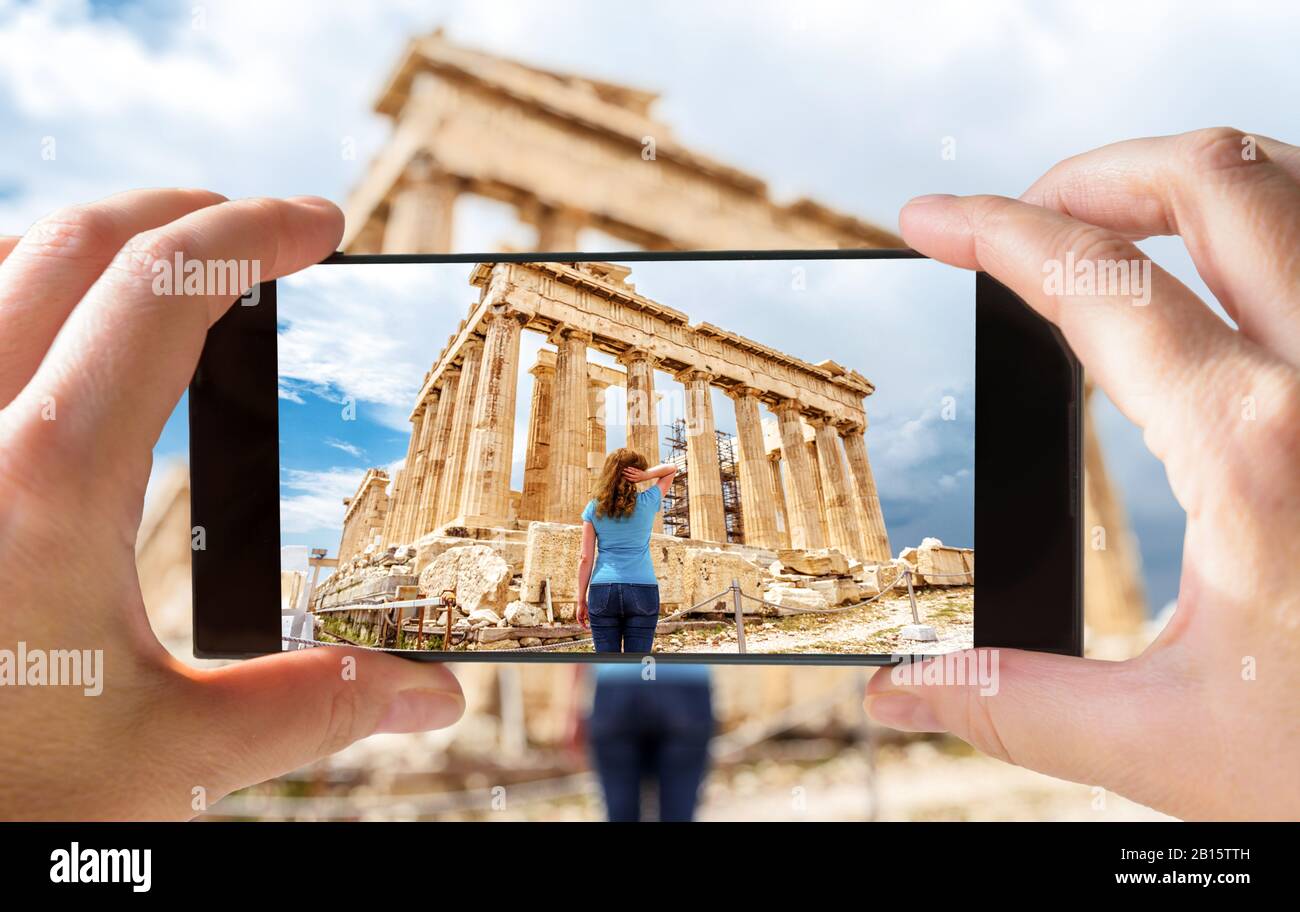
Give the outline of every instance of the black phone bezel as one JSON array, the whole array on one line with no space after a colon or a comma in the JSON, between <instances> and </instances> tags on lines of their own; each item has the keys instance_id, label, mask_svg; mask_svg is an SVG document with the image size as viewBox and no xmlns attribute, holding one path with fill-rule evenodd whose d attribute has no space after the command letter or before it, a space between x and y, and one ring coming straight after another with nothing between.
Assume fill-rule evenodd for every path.
<instances>
[{"instance_id":1,"label":"black phone bezel","mask_svg":"<svg viewBox=\"0 0 1300 912\"><path fill-rule=\"evenodd\" d=\"M990 275L975 274L976 337L975 520L979 578L974 640L977 647L1017 648L1072 655L1082 654L1082 371L1059 331ZM202 547L192 550L194 655L200 658L245 658L281 652L277 328L275 282L265 282L252 304L240 300L211 328L189 391L191 523L203 529ZM403 255L331 255L322 264L738 260L908 259L925 257L910 249ZM653 654L657 662L699 664L886 665L900 660L898 655ZM396 655L427 661L550 662L639 662L644 657L567 653L391 651Z\"/></svg>"}]
</instances>

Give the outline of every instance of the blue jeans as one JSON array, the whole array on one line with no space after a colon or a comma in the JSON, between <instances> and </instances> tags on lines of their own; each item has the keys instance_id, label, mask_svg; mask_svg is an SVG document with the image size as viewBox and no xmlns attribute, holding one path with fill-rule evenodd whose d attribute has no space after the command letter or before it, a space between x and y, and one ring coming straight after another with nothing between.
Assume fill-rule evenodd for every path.
<instances>
[{"instance_id":1,"label":"blue jeans","mask_svg":"<svg viewBox=\"0 0 1300 912\"><path fill-rule=\"evenodd\" d=\"M659 590L657 584L633 584L613 583L590 585L588 591L588 610L595 651L599 653L651 653L659 614Z\"/></svg>"},{"instance_id":2,"label":"blue jeans","mask_svg":"<svg viewBox=\"0 0 1300 912\"><path fill-rule=\"evenodd\" d=\"M641 820L642 784L648 780L657 784L660 822L683 822L693 820L699 788L708 769L709 745L714 726L709 683L676 683L635 679L598 680L588 728L594 765L601 782L608 818L612 823Z\"/></svg>"}]
</instances>

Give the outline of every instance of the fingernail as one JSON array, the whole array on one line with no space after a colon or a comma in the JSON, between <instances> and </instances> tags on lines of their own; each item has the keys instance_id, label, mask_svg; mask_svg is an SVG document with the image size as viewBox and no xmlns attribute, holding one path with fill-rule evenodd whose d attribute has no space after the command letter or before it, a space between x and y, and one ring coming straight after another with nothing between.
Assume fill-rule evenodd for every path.
<instances>
[{"instance_id":1,"label":"fingernail","mask_svg":"<svg viewBox=\"0 0 1300 912\"><path fill-rule=\"evenodd\" d=\"M390 703L373 733L406 733L432 730L445 727L457 721L464 711L464 700L460 694L440 690L415 688L399 692Z\"/></svg>"},{"instance_id":2,"label":"fingernail","mask_svg":"<svg viewBox=\"0 0 1300 912\"><path fill-rule=\"evenodd\" d=\"M892 693L870 697L867 702L866 711L873 720L890 727L903 730L921 732L942 732L948 730L939 721L927 704L917 697L910 694L900 693Z\"/></svg>"},{"instance_id":3,"label":"fingernail","mask_svg":"<svg viewBox=\"0 0 1300 912\"><path fill-rule=\"evenodd\" d=\"M956 199L956 196L952 194L926 194L914 198L908 201L907 206L920 205L951 200Z\"/></svg>"},{"instance_id":4,"label":"fingernail","mask_svg":"<svg viewBox=\"0 0 1300 912\"><path fill-rule=\"evenodd\" d=\"M297 205L320 209L334 209L338 207L331 200L316 196L305 195L303 196L296 196L287 198L287 202Z\"/></svg>"}]
</instances>

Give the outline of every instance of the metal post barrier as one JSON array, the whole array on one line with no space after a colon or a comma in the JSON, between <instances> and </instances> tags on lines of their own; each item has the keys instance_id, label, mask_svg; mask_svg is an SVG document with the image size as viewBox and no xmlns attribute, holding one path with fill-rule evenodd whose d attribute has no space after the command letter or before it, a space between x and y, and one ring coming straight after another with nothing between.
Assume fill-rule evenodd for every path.
<instances>
[{"instance_id":1,"label":"metal post barrier","mask_svg":"<svg viewBox=\"0 0 1300 912\"><path fill-rule=\"evenodd\" d=\"M921 623L918 612L912 581L912 574L910 569L905 569L904 574L907 587L911 611L914 624L920 625Z\"/></svg>"},{"instance_id":2,"label":"metal post barrier","mask_svg":"<svg viewBox=\"0 0 1300 912\"><path fill-rule=\"evenodd\" d=\"M904 626L900 632L901 638L927 642L934 642L938 639L936 630L931 626L922 624L920 619L913 587L911 570L905 567L903 573L907 585L909 601L913 620L911 625Z\"/></svg>"},{"instance_id":3,"label":"metal post barrier","mask_svg":"<svg viewBox=\"0 0 1300 912\"><path fill-rule=\"evenodd\" d=\"M738 650L741 655L746 653L744 625L742 591L738 579L733 579L731 586L734 602L734 609L738 646Z\"/></svg>"}]
</instances>

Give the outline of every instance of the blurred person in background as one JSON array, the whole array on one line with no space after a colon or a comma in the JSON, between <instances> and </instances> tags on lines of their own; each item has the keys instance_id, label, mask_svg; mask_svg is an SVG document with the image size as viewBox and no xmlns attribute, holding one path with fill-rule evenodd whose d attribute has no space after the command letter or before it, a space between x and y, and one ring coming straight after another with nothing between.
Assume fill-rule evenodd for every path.
<instances>
[{"instance_id":1,"label":"blurred person in background","mask_svg":"<svg viewBox=\"0 0 1300 912\"><path fill-rule=\"evenodd\" d=\"M700 788L709 766L709 746L714 730L709 666L703 665L668 665L647 659L643 663L605 664L595 666L595 691L588 729L592 761L600 780L609 822L636 822L643 819L643 787L649 782L658 789L658 820L665 822L690 822L694 817Z\"/></svg>"}]
</instances>

